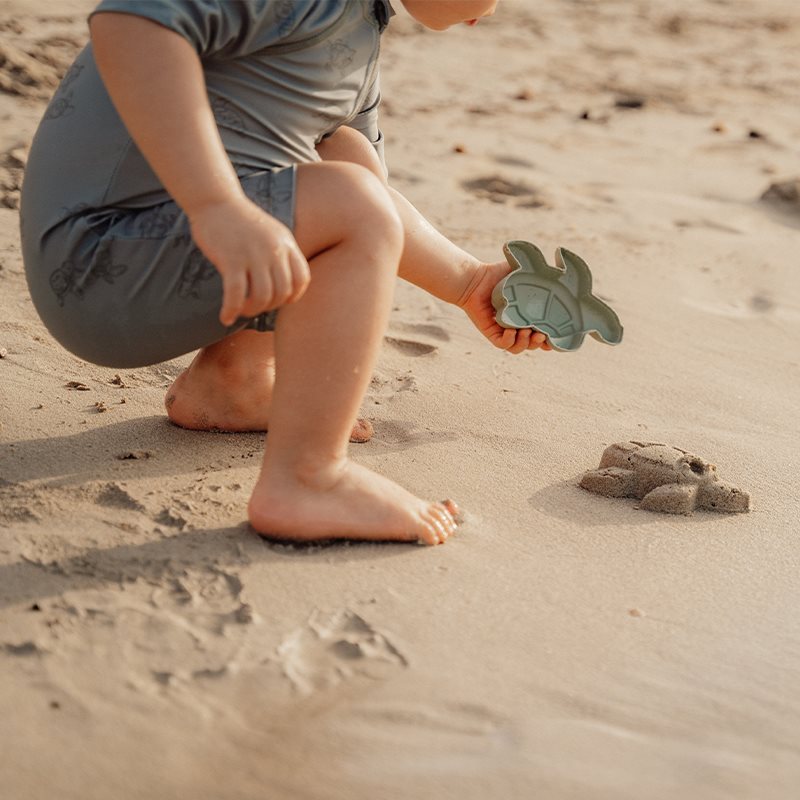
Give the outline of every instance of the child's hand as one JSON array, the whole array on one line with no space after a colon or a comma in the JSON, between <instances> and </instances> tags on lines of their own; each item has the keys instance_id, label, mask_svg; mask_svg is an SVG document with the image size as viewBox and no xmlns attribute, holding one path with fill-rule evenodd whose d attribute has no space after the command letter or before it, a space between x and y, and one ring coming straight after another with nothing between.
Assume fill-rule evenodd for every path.
<instances>
[{"instance_id":1,"label":"child's hand","mask_svg":"<svg viewBox=\"0 0 800 800\"><path fill-rule=\"evenodd\" d=\"M512 270L506 261L493 264L486 264L479 267L470 285L458 303L478 329L494 346L516 355L527 350L542 349L548 351L553 350L545 335L528 328L521 329L505 328L497 324L495 317L496 312L491 300L492 292L497 283Z\"/></svg>"},{"instance_id":2,"label":"child's hand","mask_svg":"<svg viewBox=\"0 0 800 800\"><path fill-rule=\"evenodd\" d=\"M298 300L307 288L310 278L309 266L292 233L285 225L269 215L247 198L243 197L207 205L189 214L194 241L219 272L223 282L223 299L219 317L223 325L230 326L240 317L254 317L261 313Z\"/></svg>"}]
</instances>

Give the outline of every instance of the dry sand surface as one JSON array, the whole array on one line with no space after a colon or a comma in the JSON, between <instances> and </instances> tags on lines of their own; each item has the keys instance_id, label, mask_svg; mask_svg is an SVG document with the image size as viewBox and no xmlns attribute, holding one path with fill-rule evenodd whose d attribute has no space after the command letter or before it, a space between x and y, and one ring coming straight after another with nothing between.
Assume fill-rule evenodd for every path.
<instances>
[{"instance_id":1,"label":"dry sand surface","mask_svg":"<svg viewBox=\"0 0 800 800\"><path fill-rule=\"evenodd\" d=\"M9 800L283 800L554 798L613 800L664 798L781 800L800 796L800 462L800 204L759 199L771 184L800 177L800 10L794 0L502 0L495 18L441 35L423 31L399 9L385 40L383 125L394 183L445 232L483 258L495 258L510 237L575 250L592 266L596 291L616 308L625 325L625 341L614 349L589 339L577 354L506 355L486 344L459 311L403 284L364 411L377 433L352 456L428 497L455 496L467 511L461 535L443 547L355 545L297 548L262 542L245 525L245 505L263 449L262 436L193 433L171 427L162 412L163 391L189 359L119 372L81 363L52 342L27 300L14 206L26 146L56 79L85 38L86 1L4 0L0 5L0 161L4 208L0 209L0 794ZM637 511L635 500L601 498L577 486L608 444L631 439L666 442L716 462L720 476L752 492L751 514L670 516Z\"/></svg>"}]
</instances>

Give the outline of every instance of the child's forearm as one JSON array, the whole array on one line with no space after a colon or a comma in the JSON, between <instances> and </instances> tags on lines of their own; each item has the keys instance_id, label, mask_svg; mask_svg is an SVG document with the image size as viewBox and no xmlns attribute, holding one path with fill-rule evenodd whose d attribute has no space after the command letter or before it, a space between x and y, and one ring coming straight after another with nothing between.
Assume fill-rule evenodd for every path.
<instances>
[{"instance_id":1,"label":"child's forearm","mask_svg":"<svg viewBox=\"0 0 800 800\"><path fill-rule=\"evenodd\" d=\"M404 279L424 289L438 298L457 305L466 292L481 265L478 260L460 248L435 229L413 205L399 191L389 188L405 230L405 244L400 264L399 275Z\"/></svg>"},{"instance_id":2,"label":"child's forearm","mask_svg":"<svg viewBox=\"0 0 800 800\"><path fill-rule=\"evenodd\" d=\"M92 17L90 25L93 50L100 74L115 106L133 139L164 186L189 216L203 207L243 196L240 184L221 141L207 97L201 63L191 44L178 34L149 20L123 13L99 13Z\"/></svg>"}]
</instances>

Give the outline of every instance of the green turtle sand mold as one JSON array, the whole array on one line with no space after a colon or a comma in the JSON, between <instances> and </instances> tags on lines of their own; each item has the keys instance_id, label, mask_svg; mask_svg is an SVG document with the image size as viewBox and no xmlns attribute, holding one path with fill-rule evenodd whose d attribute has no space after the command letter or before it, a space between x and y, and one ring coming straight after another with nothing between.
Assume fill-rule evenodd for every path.
<instances>
[{"instance_id":1,"label":"green turtle sand mold","mask_svg":"<svg viewBox=\"0 0 800 800\"><path fill-rule=\"evenodd\" d=\"M555 255L556 267L548 265L541 251L532 243L521 240L512 240L505 244L503 250L512 272L500 281L493 290L492 298L498 325L508 328L532 328L545 334L554 350L571 351L579 348L587 333L605 344L616 345L622 340L623 328L617 315L607 304L592 294L592 277L588 265L577 255L563 248L558 248Z\"/></svg>"},{"instance_id":2,"label":"green turtle sand mold","mask_svg":"<svg viewBox=\"0 0 800 800\"><path fill-rule=\"evenodd\" d=\"M604 452L598 468L586 472L580 482L581 488L609 497L634 497L640 499L639 508L650 511L690 515L697 509L728 513L746 512L751 509L750 494L718 479L716 466L691 453L665 444L629 441L610 445Z\"/></svg>"}]
</instances>

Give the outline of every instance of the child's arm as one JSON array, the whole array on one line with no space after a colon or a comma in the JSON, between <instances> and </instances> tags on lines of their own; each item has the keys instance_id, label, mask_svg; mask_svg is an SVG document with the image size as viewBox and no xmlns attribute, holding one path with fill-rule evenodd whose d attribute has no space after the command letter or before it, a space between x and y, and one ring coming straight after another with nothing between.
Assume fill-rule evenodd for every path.
<instances>
[{"instance_id":1,"label":"child's arm","mask_svg":"<svg viewBox=\"0 0 800 800\"><path fill-rule=\"evenodd\" d=\"M400 277L424 289L438 298L462 308L479 331L496 347L515 354L530 349L551 349L543 333L535 333L530 329L506 329L497 324L491 298L493 288L511 269L505 260L492 264L484 264L459 247L432 226L417 209L399 192L388 185L384 168L371 143L359 132L341 127L335 134L318 145L317 150L323 160L338 160L355 162L370 170L386 184L403 224L405 235L404 248L399 269Z\"/></svg>"},{"instance_id":2,"label":"child's arm","mask_svg":"<svg viewBox=\"0 0 800 800\"><path fill-rule=\"evenodd\" d=\"M435 229L415 207L398 190L388 187L405 227L405 245L399 273L402 278L417 285L439 298L462 308L476 327L494 346L515 354L531 349L552 350L544 335L529 329L502 328L495 320L495 310L491 301L492 291L498 282L512 270L505 260L491 264L484 264L460 248Z\"/></svg>"},{"instance_id":3,"label":"child's arm","mask_svg":"<svg viewBox=\"0 0 800 800\"><path fill-rule=\"evenodd\" d=\"M224 294L219 320L225 325L232 325L241 315L249 317L299 298L309 282L309 267L289 229L247 199L221 141L207 97L201 63L191 44L178 34L150 20L122 13L95 13L89 24L97 67L113 102L133 139L164 186L188 216L194 240L222 275Z\"/></svg>"}]
</instances>

